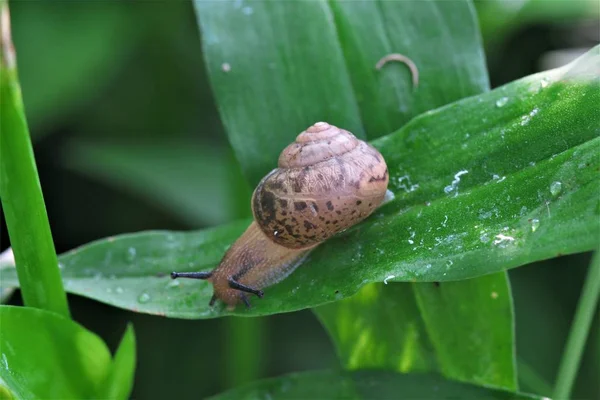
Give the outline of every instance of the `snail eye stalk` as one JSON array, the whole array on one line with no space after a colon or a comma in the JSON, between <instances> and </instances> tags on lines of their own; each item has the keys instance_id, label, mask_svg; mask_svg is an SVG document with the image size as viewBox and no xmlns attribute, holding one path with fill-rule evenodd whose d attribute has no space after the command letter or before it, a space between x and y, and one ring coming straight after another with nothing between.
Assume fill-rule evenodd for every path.
<instances>
[{"instance_id":1,"label":"snail eye stalk","mask_svg":"<svg viewBox=\"0 0 600 400\"><path fill-rule=\"evenodd\" d=\"M252 307L246 295L242 293L240 297L242 301L245 305L247 309L253 308Z\"/></svg>"},{"instance_id":2,"label":"snail eye stalk","mask_svg":"<svg viewBox=\"0 0 600 400\"><path fill-rule=\"evenodd\" d=\"M245 285L238 282L234 280L230 279L228 282L229 287L233 289L239 290L243 292L254 294L261 298L265 295L264 294L262 290L259 290Z\"/></svg>"},{"instance_id":3,"label":"snail eye stalk","mask_svg":"<svg viewBox=\"0 0 600 400\"><path fill-rule=\"evenodd\" d=\"M171 273L171 277L172 279L181 278L179 277L184 278L199 279L204 280L209 278L212 276L212 272L173 272Z\"/></svg>"},{"instance_id":4,"label":"snail eye stalk","mask_svg":"<svg viewBox=\"0 0 600 400\"><path fill-rule=\"evenodd\" d=\"M217 299L217 296L213 294L213 295L210 300L209 302L209 306L211 307L214 306L215 303Z\"/></svg>"}]
</instances>

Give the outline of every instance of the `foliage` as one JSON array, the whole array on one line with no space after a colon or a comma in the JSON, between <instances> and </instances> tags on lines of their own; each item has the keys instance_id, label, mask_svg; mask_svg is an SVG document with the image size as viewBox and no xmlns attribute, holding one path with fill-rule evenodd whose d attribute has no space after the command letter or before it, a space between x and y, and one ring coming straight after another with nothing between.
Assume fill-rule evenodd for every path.
<instances>
[{"instance_id":1,"label":"foliage","mask_svg":"<svg viewBox=\"0 0 600 400\"><path fill-rule=\"evenodd\" d=\"M170 75L182 74L180 81L193 86L181 96L177 87L163 88L153 112L144 111L144 91L150 81L141 71L128 79L141 82L133 99L140 117L127 115L116 124L124 131L135 130L130 120L143 119L143 135L118 140L105 115L118 115L119 103L105 97L78 128L103 132L97 138L70 137L61 160L65 167L152 201L191 226L204 225L212 228L191 231L153 230L106 237L66 252L58 260L66 291L137 313L189 319L212 319L229 315L249 317L312 309L327 331L344 371L306 372L243 385L214 398L313 397L384 398L399 392L408 397L538 398L519 392L518 376L529 370L530 382L539 381L537 393L548 395L547 383L521 362L515 336L515 309L508 270L536 261L596 249L600 233L599 164L598 70L600 47L565 67L532 75L491 91L478 26L471 2L324 2L194 2L207 76L226 135L221 130L213 105L201 108L208 117L200 143L185 135L187 115L196 112L198 102L185 93L209 93L197 77L204 72L199 44L179 35L180 29L164 29L163 10L145 11L140 25L122 23L135 8L129 5L78 6L84 21L97 14L78 37L70 34L63 50L88 46L70 71L57 56L56 81L32 76L32 61L26 63L25 104L34 128L57 121L97 97L132 48L170 38L181 50L147 66ZM292 276L267 290L264 300L254 299L252 310L207 307L213 289L205 282L168 279L169 271L211 270L248 224L250 188L274 166L279 152L300 131L320 119L348 129L380 149L389 166L391 199L367 220L317 248ZM101 339L72 321L42 310L1 306L0 319L11 334L3 336L0 374L5 388L18 398L36 396L126 398L132 388L136 343L129 327L113 359ZM229 384L263 376L257 369L264 355L265 318L228 318L228 358L236 357ZM570 393L596 305L598 288L590 284L585 287L555 392L562 397ZM0 294L20 285L27 293L18 241L13 240L18 266L0 267ZM378 69L375 63L389 53L402 53L414 60L419 69L419 85L413 89L407 66L391 62ZM45 15L44 6L14 5L18 15ZM177 26L192 6L183 3L168 9ZM54 387L45 386L58 354L69 354L58 368ZM105 71L93 85L76 84L97 69ZM19 165L15 152L1 159L3 170ZM28 61L52 51L47 47L23 53ZM2 203L19 200L18 192L2 190ZM60 25L50 18L44 28L60 37ZM34 380L30 367L42 353L45 357ZM12 235L26 233L14 220L7 220ZM25 208L46 216L43 202ZM125 39L116 43L96 40L109 34ZM2 133L25 134L3 123ZM54 250L40 253L54 259L54 272L58 271ZM486 36L493 30L495 20L483 26ZM53 101L58 103L54 116L46 112ZM82 376L69 374L77 363ZM18 117L24 121L22 106L17 104ZM84 352L79 348L81 340L90 344ZM73 10L62 4L57 14ZM300 348L295 335L287 341ZM591 280L600 267L590 267ZM25 346L32 340L44 348ZM32 323L38 329L23 335ZM24 28L19 37L26 49ZM34 183L36 172L24 181ZM61 41L50 37L51 46Z\"/></svg>"}]
</instances>

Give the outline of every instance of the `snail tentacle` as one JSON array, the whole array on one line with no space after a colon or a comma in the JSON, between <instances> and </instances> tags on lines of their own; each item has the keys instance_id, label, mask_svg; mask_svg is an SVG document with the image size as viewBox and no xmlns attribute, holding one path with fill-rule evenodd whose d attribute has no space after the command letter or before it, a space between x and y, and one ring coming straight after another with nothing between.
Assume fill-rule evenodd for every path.
<instances>
[{"instance_id":1,"label":"snail tentacle","mask_svg":"<svg viewBox=\"0 0 600 400\"><path fill-rule=\"evenodd\" d=\"M230 278L228 281L228 284L230 288L257 295L260 299L264 296L264 292L261 290L250 287L242 284Z\"/></svg>"},{"instance_id":2,"label":"snail tentacle","mask_svg":"<svg viewBox=\"0 0 600 400\"><path fill-rule=\"evenodd\" d=\"M242 301L245 305L247 309L248 309L252 308L251 304L248 299L246 295L243 292L242 294L241 292L240 297Z\"/></svg>"},{"instance_id":3,"label":"snail tentacle","mask_svg":"<svg viewBox=\"0 0 600 400\"><path fill-rule=\"evenodd\" d=\"M180 277L195 279L199 279L204 280L209 279L212 275L212 271L207 271L209 272L173 272L171 273L171 277L172 279L176 279Z\"/></svg>"}]
</instances>

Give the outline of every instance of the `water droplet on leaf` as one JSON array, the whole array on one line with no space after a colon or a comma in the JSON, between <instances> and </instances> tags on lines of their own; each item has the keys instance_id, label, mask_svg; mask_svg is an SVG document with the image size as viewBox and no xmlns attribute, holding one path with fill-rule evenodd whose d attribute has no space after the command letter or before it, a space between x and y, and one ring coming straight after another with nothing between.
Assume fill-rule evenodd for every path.
<instances>
[{"instance_id":1,"label":"water droplet on leaf","mask_svg":"<svg viewBox=\"0 0 600 400\"><path fill-rule=\"evenodd\" d=\"M554 181L550 186L550 191L552 196L557 196L561 193L562 189L562 183L557 181Z\"/></svg>"},{"instance_id":2,"label":"water droplet on leaf","mask_svg":"<svg viewBox=\"0 0 600 400\"><path fill-rule=\"evenodd\" d=\"M151 300L151 296L147 293L146 292L142 292L138 297L138 302L143 304L147 303Z\"/></svg>"},{"instance_id":3,"label":"water droplet on leaf","mask_svg":"<svg viewBox=\"0 0 600 400\"><path fill-rule=\"evenodd\" d=\"M136 257L136 249L132 247L129 247L126 254L126 262L130 264L134 262Z\"/></svg>"},{"instance_id":4,"label":"water droplet on leaf","mask_svg":"<svg viewBox=\"0 0 600 400\"><path fill-rule=\"evenodd\" d=\"M500 108L507 104L507 103L509 99L508 97L503 97L499 99L495 102L496 106Z\"/></svg>"},{"instance_id":5,"label":"water droplet on leaf","mask_svg":"<svg viewBox=\"0 0 600 400\"><path fill-rule=\"evenodd\" d=\"M531 228L532 232L535 232L539 226L540 225L540 221L537 219L532 219L531 222Z\"/></svg>"},{"instance_id":6,"label":"water droplet on leaf","mask_svg":"<svg viewBox=\"0 0 600 400\"><path fill-rule=\"evenodd\" d=\"M179 280L172 280L165 286L168 288L172 288L179 287L181 281Z\"/></svg>"}]
</instances>

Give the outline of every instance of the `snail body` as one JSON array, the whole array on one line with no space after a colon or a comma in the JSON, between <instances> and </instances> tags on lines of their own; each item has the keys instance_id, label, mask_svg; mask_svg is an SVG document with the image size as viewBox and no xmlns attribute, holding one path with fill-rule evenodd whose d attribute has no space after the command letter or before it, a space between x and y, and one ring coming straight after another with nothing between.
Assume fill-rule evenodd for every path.
<instances>
[{"instance_id":1,"label":"snail body","mask_svg":"<svg viewBox=\"0 0 600 400\"><path fill-rule=\"evenodd\" d=\"M323 122L318 122L297 136L295 142L286 147L280 155L277 168L264 177L254 191L251 202L254 221L226 253L218 266L212 272L171 273L172 278L183 277L208 280L213 284L214 292L210 305L219 299L233 309L240 301L250 306L246 293L263 297L263 288L275 284L289 275L300 263L307 252L334 235L365 219L382 203L386 193L389 176L386 164L380 153L368 143L358 139L349 132Z\"/></svg>"}]
</instances>

